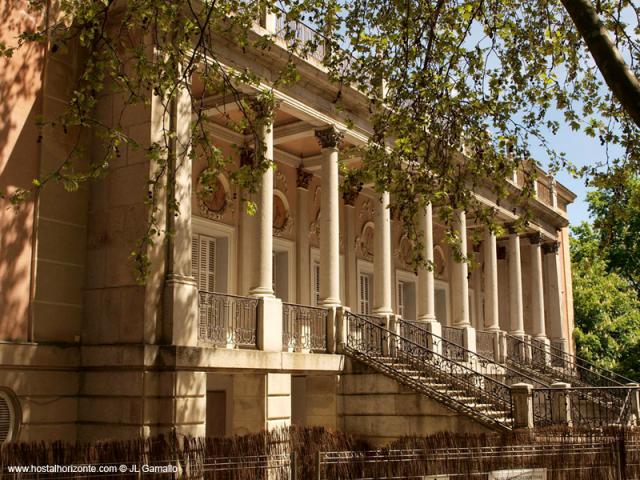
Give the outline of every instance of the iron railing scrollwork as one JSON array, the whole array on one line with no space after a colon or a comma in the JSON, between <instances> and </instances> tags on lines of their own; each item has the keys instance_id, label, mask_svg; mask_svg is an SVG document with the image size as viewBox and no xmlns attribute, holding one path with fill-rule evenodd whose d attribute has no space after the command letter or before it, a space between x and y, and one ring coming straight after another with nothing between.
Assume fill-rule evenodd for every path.
<instances>
[{"instance_id":1,"label":"iron railing scrollwork","mask_svg":"<svg viewBox=\"0 0 640 480\"><path fill-rule=\"evenodd\" d=\"M497 360L495 353L495 348L494 341L496 334L493 332L482 331L478 330L476 333L476 349L479 354L485 357L489 358L493 360Z\"/></svg>"},{"instance_id":2,"label":"iron railing scrollwork","mask_svg":"<svg viewBox=\"0 0 640 480\"><path fill-rule=\"evenodd\" d=\"M435 398L452 408L467 414L485 423L504 428L511 428L512 418L512 400L510 387L496 379L481 373L466 365L448 358L382 326L377 322L352 313L348 311L345 315L347 337L345 347L347 353L376 368L415 390ZM423 332L412 330L408 323L404 329L415 341Z\"/></svg>"},{"instance_id":3,"label":"iron railing scrollwork","mask_svg":"<svg viewBox=\"0 0 640 480\"><path fill-rule=\"evenodd\" d=\"M300 305L289 303L283 303L283 350L323 352L327 350L327 328L328 310L324 308Z\"/></svg>"},{"instance_id":4,"label":"iron railing scrollwork","mask_svg":"<svg viewBox=\"0 0 640 480\"><path fill-rule=\"evenodd\" d=\"M639 419L635 404L640 387L571 387L567 388L535 388L533 401L535 414L534 421L535 426L542 426L565 423L584 428L623 427L638 426Z\"/></svg>"},{"instance_id":5,"label":"iron railing scrollwork","mask_svg":"<svg viewBox=\"0 0 640 480\"><path fill-rule=\"evenodd\" d=\"M512 364L527 367L551 380L566 382L576 387L618 387L635 382L627 378L598 366L582 358L572 355L553 345L548 345L543 342L517 337L507 334L507 361Z\"/></svg>"},{"instance_id":6,"label":"iron railing scrollwork","mask_svg":"<svg viewBox=\"0 0 640 480\"><path fill-rule=\"evenodd\" d=\"M442 351L444 356L453 360L458 361L457 359L450 356L446 353L453 350L458 352L457 355L466 362L466 365L477 372L495 379L509 386L519 383L526 383L531 385L535 388L548 388L549 384L543 382L518 370L511 368L510 366L499 363L492 358L484 356L479 352L477 353L459 346L450 344L448 341L428 331L424 325L419 322L414 321L400 320L400 334L404 337L428 349L441 348L436 351ZM535 411L533 415L538 415Z\"/></svg>"},{"instance_id":7,"label":"iron railing scrollwork","mask_svg":"<svg viewBox=\"0 0 640 480\"><path fill-rule=\"evenodd\" d=\"M256 348L258 299L251 297L244 297L203 291L199 291L199 340L204 343L209 343L216 346L231 346Z\"/></svg>"}]
</instances>

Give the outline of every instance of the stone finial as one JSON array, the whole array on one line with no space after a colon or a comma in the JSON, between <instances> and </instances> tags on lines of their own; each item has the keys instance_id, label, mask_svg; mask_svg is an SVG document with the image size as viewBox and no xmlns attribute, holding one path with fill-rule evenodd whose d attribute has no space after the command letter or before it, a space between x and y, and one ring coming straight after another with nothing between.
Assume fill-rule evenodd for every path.
<instances>
[{"instance_id":1,"label":"stone finial","mask_svg":"<svg viewBox=\"0 0 640 480\"><path fill-rule=\"evenodd\" d=\"M315 135L321 148L339 148L342 143L343 137L343 133L338 130L335 127L331 126L321 130L315 130Z\"/></svg>"},{"instance_id":2,"label":"stone finial","mask_svg":"<svg viewBox=\"0 0 640 480\"><path fill-rule=\"evenodd\" d=\"M306 190L308 190L311 179L313 176L312 172L305 171L301 166L297 168L297 176L296 181L297 187Z\"/></svg>"},{"instance_id":3,"label":"stone finial","mask_svg":"<svg viewBox=\"0 0 640 480\"><path fill-rule=\"evenodd\" d=\"M560 242L556 241L555 241L543 244L543 252L546 254L557 254L559 250L560 244Z\"/></svg>"},{"instance_id":4,"label":"stone finial","mask_svg":"<svg viewBox=\"0 0 640 480\"><path fill-rule=\"evenodd\" d=\"M536 245L542 243L543 239L543 237L541 233L540 232L536 232L529 237L530 243Z\"/></svg>"}]
</instances>

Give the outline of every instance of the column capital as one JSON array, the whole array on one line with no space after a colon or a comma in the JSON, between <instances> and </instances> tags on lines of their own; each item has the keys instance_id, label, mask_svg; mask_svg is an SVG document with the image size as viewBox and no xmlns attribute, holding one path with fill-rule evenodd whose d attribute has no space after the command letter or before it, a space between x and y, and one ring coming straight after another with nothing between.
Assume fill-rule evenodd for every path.
<instances>
[{"instance_id":1,"label":"column capital","mask_svg":"<svg viewBox=\"0 0 640 480\"><path fill-rule=\"evenodd\" d=\"M343 138L343 133L337 129L333 126L329 126L329 127L322 129L315 130L315 136L322 149L329 148L338 148L341 146Z\"/></svg>"},{"instance_id":2,"label":"column capital","mask_svg":"<svg viewBox=\"0 0 640 480\"><path fill-rule=\"evenodd\" d=\"M297 175L296 182L297 188L302 188L300 189L308 190L310 182L313 176L311 172L304 170L301 166L297 168Z\"/></svg>"},{"instance_id":3,"label":"column capital","mask_svg":"<svg viewBox=\"0 0 640 480\"><path fill-rule=\"evenodd\" d=\"M355 204L355 200L358 198L360 190L361 189L351 188L347 191L344 191L342 194L343 200L345 205L348 206L353 207Z\"/></svg>"},{"instance_id":4,"label":"column capital","mask_svg":"<svg viewBox=\"0 0 640 480\"><path fill-rule=\"evenodd\" d=\"M274 99L265 96L253 95L248 97L247 96L249 106L258 117L271 123L273 119L276 110L278 106L278 102Z\"/></svg>"},{"instance_id":5,"label":"column capital","mask_svg":"<svg viewBox=\"0 0 640 480\"><path fill-rule=\"evenodd\" d=\"M557 254L559 250L560 244L560 242L556 241L552 241L554 242L544 243L543 246L543 252L546 254Z\"/></svg>"},{"instance_id":6,"label":"column capital","mask_svg":"<svg viewBox=\"0 0 640 480\"><path fill-rule=\"evenodd\" d=\"M519 232L518 231L515 223L509 223L505 224L506 229L509 235L518 235Z\"/></svg>"},{"instance_id":7,"label":"column capital","mask_svg":"<svg viewBox=\"0 0 640 480\"><path fill-rule=\"evenodd\" d=\"M536 232L530 236L529 239L529 240L532 245L538 245L542 243L543 239L543 237L541 233L540 232Z\"/></svg>"},{"instance_id":8,"label":"column capital","mask_svg":"<svg viewBox=\"0 0 640 480\"><path fill-rule=\"evenodd\" d=\"M250 166L254 164L255 154L255 150L247 145L242 145L240 148L240 166Z\"/></svg>"}]
</instances>

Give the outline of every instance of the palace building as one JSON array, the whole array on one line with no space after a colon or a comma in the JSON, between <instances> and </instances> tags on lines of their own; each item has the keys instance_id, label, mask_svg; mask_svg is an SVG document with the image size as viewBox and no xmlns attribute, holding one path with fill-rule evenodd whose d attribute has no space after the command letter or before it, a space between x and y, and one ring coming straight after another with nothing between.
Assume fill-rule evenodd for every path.
<instances>
[{"instance_id":1,"label":"palace building","mask_svg":"<svg viewBox=\"0 0 640 480\"><path fill-rule=\"evenodd\" d=\"M497 206L489 188L474 192L480 201L495 208L507 234L498 238L462 210L454 218L462 253L475 249L476 269L454 259L434 205L421 213L419 227L425 239L424 255L435 267L414 273L410 261L411 245L387 207L391 198L366 187L357 195L341 196L338 163L343 147L364 145L370 133L367 97L355 89L342 90L342 111L332 104L337 90L314 55L298 59L299 83L276 91L277 108L272 122L261 134L275 165L263 175L255 216L248 215L230 178L220 173L215 194L199 195L206 161L180 153L175 188L180 211L163 225L176 233L149 246L150 274L144 285L137 282L130 255L145 232L148 218L147 189L155 167L143 151L160 136L161 112L157 102L128 109L123 123L142 149L126 148L103 176L70 193L54 182L16 210L0 199L0 436L5 440L88 440L150 436L171 430L190 435L235 435L291 424L339 429L379 443L404 435L451 431L479 432L514 428L511 385L523 382L547 385L571 376L573 318L567 208L576 195L538 169L532 219L524 233L509 228L522 212L508 199ZM69 98L81 59L78 51L52 53L34 47L4 61L1 104L5 111L0 148L0 189L11 191L58 166L78 139L98 159L101 141L89 131L66 133L54 126L39 132L34 119L60 114ZM253 140L229 127L227 119L239 115L230 99L211 96L205 106L216 147L235 159L235 169L244 161L233 147ZM287 62L284 44L258 52L229 43L219 49L220 60L232 67L255 69L268 78L270 69ZM182 95L175 112L177 137L186 142L193 109L188 95ZM126 100L118 93L104 96L96 110L100 120L110 125ZM514 196L523 184L522 174L515 171L509 185ZM276 20L268 16L256 35L275 28ZM470 232L481 230L483 242L473 245ZM24 22L37 22L24 10Z\"/></svg>"}]
</instances>

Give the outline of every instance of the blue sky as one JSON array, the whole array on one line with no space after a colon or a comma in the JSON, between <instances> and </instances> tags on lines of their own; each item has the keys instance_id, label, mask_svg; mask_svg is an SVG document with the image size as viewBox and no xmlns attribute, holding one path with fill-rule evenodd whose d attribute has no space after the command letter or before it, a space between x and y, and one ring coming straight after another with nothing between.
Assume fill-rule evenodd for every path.
<instances>
[{"instance_id":1,"label":"blue sky","mask_svg":"<svg viewBox=\"0 0 640 480\"><path fill-rule=\"evenodd\" d=\"M605 147L600 145L598 139L592 138L581 132L574 132L567 125L562 125L556 136L548 133L547 140L558 152L565 152L568 160L576 166L580 166L601 162L605 157ZM575 202L568 207L568 216L572 225L576 225L589 218L588 207L586 201L586 190L584 179L580 178L576 179L564 169L556 175L557 180L577 195ZM546 152L532 144L531 148L533 155L545 169L547 167Z\"/></svg>"}]
</instances>

